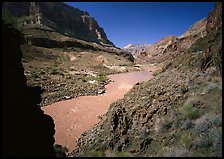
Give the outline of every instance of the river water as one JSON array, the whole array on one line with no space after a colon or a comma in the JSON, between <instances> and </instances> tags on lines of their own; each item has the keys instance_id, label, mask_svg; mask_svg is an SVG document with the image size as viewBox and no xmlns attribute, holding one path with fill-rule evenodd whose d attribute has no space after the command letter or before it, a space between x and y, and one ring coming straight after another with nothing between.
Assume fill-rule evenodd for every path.
<instances>
[{"instance_id":1,"label":"river water","mask_svg":"<svg viewBox=\"0 0 224 159\"><path fill-rule=\"evenodd\" d=\"M124 94L128 92L136 83L149 80L153 77L152 73L155 69L155 67L151 65L151 66L144 67L144 71L133 72L125 73L110 75L108 76L112 82L106 85L106 90L103 95L95 96L83 96L76 98L64 101L57 102L47 106L41 108L44 112L46 114L50 115L54 120L56 133L55 134L55 144L59 144L67 147L71 151L75 149L77 139L79 138L81 134L92 127L100 121L98 116L102 115L106 113L111 103L121 98L123 98Z\"/></svg>"}]
</instances>

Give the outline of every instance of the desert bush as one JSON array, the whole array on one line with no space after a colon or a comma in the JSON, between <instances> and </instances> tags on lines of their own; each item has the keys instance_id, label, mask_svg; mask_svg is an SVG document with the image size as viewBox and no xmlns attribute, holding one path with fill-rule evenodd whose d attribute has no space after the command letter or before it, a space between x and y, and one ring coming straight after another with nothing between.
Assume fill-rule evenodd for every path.
<instances>
[{"instance_id":1,"label":"desert bush","mask_svg":"<svg viewBox=\"0 0 224 159\"><path fill-rule=\"evenodd\" d=\"M193 153L185 148L183 147L177 146L173 146L175 147L169 147L169 149L162 152L161 156L159 157L192 157L193 155Z\"/></svg>"},{"instance_id":2,"label":"desert bush","mask_svg":"<svg viewBox=\"0 0 224 159\"><path fill-rule=\"evenodd\" d=\"M194 129L193 129L195 134L196 133L199 137L194 141L194 145L193 148L196 149L201 149L206 150L212 146L213 146L212 149L217 149L221 147L222 139L222 131L221 124L222 126L221 116L213 114L205 114L205 115L195 121Z\"/></svg>"},{"instance_id":3,"label":"desert bush","mask_svg":"<svg viewBox=\"0 0 224 159\"><path fill-rule=\"evenodd\" d=\"M180 141L183 146L187 149L189 149L191 147L192 141L193 140L190 134L185 132L185 133L182 134L180 138Z\"/></svg>"},{"instance_id":4,"label":"desert bush","mask_svg":"<svg viewBox=\"0 0 224 159\"><path fill-rule=\"evenodd\" d=\"M218 148L223 149L221 148L222 146L222 127L218 127L218 128L213 129L209 131L209 136L212 142L213 148Z\"/></svg>"},{"instance_id":5,"label":"desert bush","mask_svg":"<svg viewBox=\"0 0 224 159\"><path fill-rule=\"evenodd\" d=\"M217 88L219 86L215 83L212 83L210 82L207 87L207 90L208 92L213 90Z\"/></svg>"},{"instance_id":6,"label":"desert bush","mask_svg":"<svg viewBox=\"0 0 224 159\"><path fill-rule=\"evenodd\" d=\"M187 101L183 104L190 104L194 106L197 106L200 102L200 101L197 97L191 96L186 100Z\"/></svg>"},{"instance_id":7,"label":"desert bush","mask_svg":"<svg viewBox=\"0 0 224 159\"><path fill-rule=\"evenodd\" d=\"M4 20L5 24L9 24L15 27L17 23L18 18L17 18L14 16L8 11L4 10L3 12L2 10L2 19Z\"/></svg>"},{"instance_id":8,"label":"desert bush","mask_svg":"<svg viewBox=\"0 0 224 159\"><path fill-rule=\"evenodd\" d=\"M84 154L85 157L105 157L105 153L102 151L98 151L93 150L89 151L86 151Z\"/></svg>"},{"instance_id":9,"label":"desert bush","mask_svg":"<svg viewBox=\"0 0 224 159\"><path fill-rule=\"evenodd\" d=\"M180 125L183 119L182 115L177 111L175 111L172 116L173 120L172 118L173 122L172 125L175 129L180 127Z\"/></svg>"},{"instance_id":10,"label":"desert bush","mask_svg":"<svg viewBox=\"0 0 224 159\"><path fill-rule=\"evenodd\" d=\"M52 68L50 72L52 75L60 74L59 73L58 71L57 68Z\"/></svg>"},{"instance_id":11,"label":"desert bush","mask_svg":"<svg viewBox=\"0 0 224 159\"><path fill-rule=\"evenodd\" d=\"M199 117L198 116L198 112L196 108L194 108L192 104L184 104L183 106L179 108L179 112L187 118L192 119Z\"/></svg>"},{"instance_id":12,"label":"desert bush","mask_svg":"<svg viewBox=\"0 0 224 159\"><path fill-rule=\"evenodd\" d=\"M172 121L167 117L163 117L162 120L162 124L165 129L169 129L172 125Z\"/></svg>"},{"instance_id":13,"label":"desert bush","mask_svg":"<svg viewBox=\"0 0 224 159\"><path fill-rule=\"evenodd\" d=\"M98 73L95 80L101 83L106 83L108 79L106 75L103 73Z\"/></svg>"},{"instance_id":14,"label":"desert bush","mask_svg":"<svg viewBox=\"0 0 224 159\"><path fill-rule=\"evenodd\" d=\"M62 150L67 153L69 151L67 147L65 145L64 147L63 145Z\"/></svg>"},{"instance_id":15,"label":"desert bush","mask_svg":"<svg viewBox=\"0 0 224 159\"><path fill-rule=\"evenodd\" d=\"M219 156L221 155L222 145L222 138L221 115L217 115L212 113L207 113L200 118L196 120L193 128L192 131L196 136L192 144L192 148L193 150L198 152L199 153L203 156Z\"/></svg>"},{"instance_id":16,"label":"desert bush","mask_svg":"<svg viewBox=\"0 0 224 159\"><path fill-rule=\"evenodd\" d=\"M213 125L218 126L222 126L222 117L217 115L213 115L215 116L212 116L210 120Z\"/></svg>"},{"instance_id":17,"label":"desert bush","mask_svg":"<svg viewBox=\"0 0 224 159\"><path fill-rule=\"evenodd\" d=\"M169 129L172 125L172 121L167 117L163 117L161 118L157 118L155 124L155 131L158 132L163 132Z\"/></svg>"},{"instance_id":18,"label":"desert bush","mask_svg":"<svg viewBox=\"0 0 224 159\"><path fill-rule=\"evenodd\" d=\"M54 149L56 157L66 157L66 150L68 153L68 149L64 146L62 148L62 145L56 144L54 145Z\"/></svg>"},{"instance_id":19,"label":"desert bush","mask_svg":"<svg viewBox=\"0 0 224 159\"><path fill-rule=\"evenodd\" d=\"M208 118L207 118L203 116L204 117L202 117L195 121L194 130L197 134L205 133L208 132L212 125L211 124L211 123Z\"/></svg>"},{"instance_id":20,"label":"desert bush","mask_svg":"<svg viewBox=\"0 0 224 159\"><path fill-rule=\"evenodd\" d=\"M192 149L195 150L207 150L212 146L212 142L209 136L207 135L209 134L203 134L193 140L192 145Z\"/></svg>"},{"instance_id":21,"label":"desert bush","mask_svg":"<svg viewBox=\"0 0 224 159\"><path fill-rule=\"evenodd\" d=\"M131 154L127 152L117 152L115 155L115 157L131 157Z\"/></svg>"},{"instance_id":22,"label":"desert bush","mask_svg":"<svg viewBox=\"0 0 224 159\"><path fill-rule=\"evenodd\" d=\"M152 75L155 76L157 76L160 72L161 71L157 70L155 71L154 71Z\"/></svg>"},{"instance_id":23,"label":"desert bush","mask_svg":"<svg viewBox=\"0 0 224 159\"><path fill-rule=\"evenodd\" d=\"M181 129L189 129L190 128L192 124L191 120L187 119L183 121L180 126Z\"/></svg>"}]
</instances>

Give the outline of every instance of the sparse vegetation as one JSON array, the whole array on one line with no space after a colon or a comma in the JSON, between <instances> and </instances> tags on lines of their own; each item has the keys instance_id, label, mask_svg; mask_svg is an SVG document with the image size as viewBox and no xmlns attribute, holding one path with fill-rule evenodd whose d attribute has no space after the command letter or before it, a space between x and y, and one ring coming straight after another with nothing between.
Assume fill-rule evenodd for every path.
<instances>
[{"instance_id":1,"label":"sparse vegetation","mask_svg":"<svg viewBox=\"0 0 224 159\"><path fill-rule=\"evenodd\" d=\"M127 152L117 152L115 155L115 157L131 157L131 154Z\"/></svg>"},{"instance_id":2,"label":"sparse vegetation","mask_svg":"<svg viewBox=\"0 0 224 159\"><path fill-rule=\"evenodd\" d=\"M68 152L68 148L64 146L57 144L55 144L54 147L54 149L56 157L66 157L66 152Z\"/></svg>"},{"instance_id":3,"label":"sparse vegetation","mask_svg":"<svg viewBox=\"0 0 224 159\"><path fill-rule=\"evenodd\" d=\"M65 145L64 147L63 145L62 150L67 153L69 151L67 147Z\"/></svg>"},{"instance_id":4,"label":"sparse vegetation","mask_svg":"<svg viewBox=\"0 0 224 159\"><path fill-rule=\"evenodd\" d=\"M92 150L88 150L90 151L86 151L83 155L85 157L106 157L106 156L105 152L100 150L101 151ZM132 155L128 152L117 152L114 154L112 154L112 156L117 157L131 157Z\"/></svg>"},{"instance_id":5,"label":"sparse vegetation","mask_svg":"<svg viewBox=\"0 0 224 159\"><path fill-rule=\"evenodd\" d=\"M180 138L180 141L183 146L188 149L190 148L192 142L192 138L190 134L186 132L184 132Z\"/></svg>"},{"instance_id":6,"label":"sparse vegetation","mask_svg":"<svg viewBox=\"0 0 224 159\"><path fill-rule=\"evenodd\" d=\"M192 119L199 117L198 116L198 112L196 108L192 106L194 105L191 104L184 104L183 106L179 108L179 112L187 118Z\"/></svg>"},{"instance_id":7,"label":"sparse vegetation","mask_svg":"<svg viewBox=\"0 0 224 159\"><path fill-rule=\"evenodd\" d=\"M108 79L106 75L105 74L101 72L102 73L98 73L96 77L96 81L100 82L101 83L106 83Z\"/></svg>"},{"instance_id":8,"label":"sparse vegetation","mask_svg":"<svg viewBox=\"0 0 224 159\"><path fill-rule=\"evenodd\" d=\"M190 128L192 124L190 119L187 119L183 121L182 122L180 126L181 129L185 129L185 130Z\"/></svg>"},{"instance_id":9,"label":"sparse vegetation","mask_svg":"<svg viewBox=\"0 0 224 159\"><path fill-rule=\"evenodd\" d=\"M85 152L86 153L82 156L89 157L105 157L105 153L102 151L98 151L93 150Z\"/></svg>"},{"instance_id":10,"label":"sparse vegetation","mask_svg":"<svg viewBox=\"0 0 224 159\"><path fill-rule=\"evenodd\" d=\"M154 71L152 75L155 76L156 76L160 73L157 69L156 71Z\"/></svg>"},{"instance_id":11,"label":"sparse vegetation","mask_svg":"<svg viewBox=\"0 0 224 159\"><path fill-rule=\"evenodd\" d=\"M165 129L169 129L172 125L172 123L170 119L169 118L165 116L164 118L163 116L162 123L162 124Z\"/></svg>"},{"instance_id":12,"label":"sparse vegetation","mask_svg":"<svg viewBox=\"0 0 224 159\"><path fill-rule=\"evenodd\" d=\"M52 68L50 72L53 76L54 75L59 74L59 70L58 72L57 68Z\"/></svg>"},{"instance_id":13,"label":"sparse vegetation","mask_svg":"<svg viewBox=\"0 0 224 159\"><path fill-rule=\"evenodd\" d=\"M9 11L3 10L2 13L2 19L4 20L5 24L9 24L15 27L17 23L18 18L17 18L10 13Z\"/></svg>"}]
</instances>

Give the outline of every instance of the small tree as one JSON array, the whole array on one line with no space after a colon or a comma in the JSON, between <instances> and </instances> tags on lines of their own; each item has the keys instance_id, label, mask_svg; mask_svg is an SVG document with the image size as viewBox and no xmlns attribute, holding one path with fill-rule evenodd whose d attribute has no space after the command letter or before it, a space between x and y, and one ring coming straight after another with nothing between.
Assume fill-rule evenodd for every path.
<instances>
[{"instance_id":1,"label":"small tree","mask_svg":"<svg viewBox=\"0 0 224 159\"><path fill-rule=\"evenodd\" d=\"M3 10L2 13L2 19L4 20L5 24L9 24L15 27L16 27L17 22L18 18L17 18L10 13L9 11Z\"/></svg>"}]
</instances>

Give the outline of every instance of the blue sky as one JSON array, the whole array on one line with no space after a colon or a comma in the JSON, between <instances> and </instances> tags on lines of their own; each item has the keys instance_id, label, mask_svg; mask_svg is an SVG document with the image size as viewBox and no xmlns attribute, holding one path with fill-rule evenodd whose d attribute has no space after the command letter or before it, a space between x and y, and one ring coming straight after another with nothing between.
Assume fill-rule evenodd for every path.
<instances>
[{"instance_id":1,"label":"blue sky","mask_svg":"<svg viewBox=\"0 0 224 159\"><path fill-rule=\"evenodd\" d=\"M64 2L70 5L81 10L86 11L93 17L104 30L109 40L113 42L116 46L121 48L130 43L139 44L152 44L160 40L159 39L169 35L179 36L183 34L192 24L205 17L207 17L208 13L214 8L215 4L214 2Z\"/></svg>"}]
</instances>

